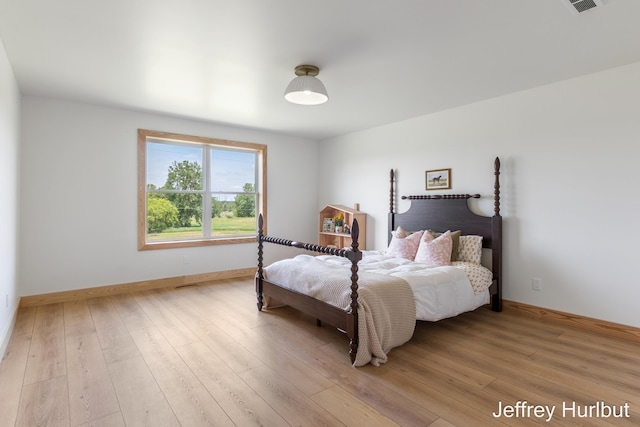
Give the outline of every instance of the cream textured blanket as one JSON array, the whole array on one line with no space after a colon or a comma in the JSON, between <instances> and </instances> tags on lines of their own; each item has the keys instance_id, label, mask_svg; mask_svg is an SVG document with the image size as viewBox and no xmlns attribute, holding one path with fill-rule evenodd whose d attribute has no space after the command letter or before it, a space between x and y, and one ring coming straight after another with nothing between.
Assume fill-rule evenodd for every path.
<instances>
[{"instance_id":1,"label":"cream textured blanket","mask_svg":"<svg viewBox=\"0 0 640 427\"><path fill-rule=\"evenodd\" d=\"M408 283L400 279L368 273L363 273L360 278L358 305L358 326L359 344L354 366L360 366L370 363L376 366L388 360L388 352L393 348L401 345L410 340L414 332L416 321L416 309L413 293Z\"/></svg>"},{"instance_id":2,"label":"cream textured blanket","mask_svg":"<svg viewBox=\"0 0 640 427\"><path fill-rule=\"evenodd\" d=\"M392 348L402 345L412 337L415 328L416 318L415 299L411 288L407 282L398 278L373 273L359 272L358 289L358 328L359 344L354 366L360 366L370 363L378 365L387 361L387 354ZM345 310L350 308L350 266L342 263L330 264L328 269L326 262L310 255L300 255L293 258L276 262L265 268L265 278L281 285L313 297Z\"/></svg>"}]
</instances>

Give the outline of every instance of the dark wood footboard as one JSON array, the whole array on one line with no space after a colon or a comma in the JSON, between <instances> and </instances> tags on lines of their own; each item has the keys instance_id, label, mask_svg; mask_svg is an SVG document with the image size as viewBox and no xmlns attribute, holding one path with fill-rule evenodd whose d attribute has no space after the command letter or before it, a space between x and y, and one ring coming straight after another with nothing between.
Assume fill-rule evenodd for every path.
<instances>
[{"instance_id":1,"label":"dark wood footboard","mask_svg":"<svg viewBox=\"0 0 640 427\"><path fill-rule=\"evenodd\" d=\"M264 297L267 296L281 303L292 307L316 318L319 324L324 322L344 331L350 340L350 348L349 352L352 364L355 360L358 346L358 316L357 312L358 290L358 263L362 258L362 252L358 249L359 225L354 219L351 232L352 244L350 249L343 249L331 248L315 244L305 243L263 235L263 218L260 214L258 221L258 232L257 236L258 248L258 265L255 279L258 311L264 308ZM347 258L351 263L351 284L350 307L347 311L295 291L264 278L263 263L263 246L264 242L298 248L322 254L331 255Z\"/></svg>"}]
</instances>

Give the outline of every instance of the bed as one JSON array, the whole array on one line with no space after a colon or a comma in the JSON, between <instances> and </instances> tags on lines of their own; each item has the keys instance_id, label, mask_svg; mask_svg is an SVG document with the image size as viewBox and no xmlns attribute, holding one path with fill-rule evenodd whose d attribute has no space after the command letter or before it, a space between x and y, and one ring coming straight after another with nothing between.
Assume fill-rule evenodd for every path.
<instances>
[{"instance_id":1,"label":"bed","mask_svg":"<svg viewBox=\"0 0 640 427\"><path fill-rule=\"evenodd\" d=\"M348 336L350 361L355 366L385 363L387 352L411 339L416 321L435 321L486 306L495 311L502 311L502 218L500 214L500 159L494 160L494 216L485 216L474 213L469 206L470 200L480 198L479 194L456 194L401 196L411 204L405 212L396 213L395 174L391 169L390 179L388 225L388 248L384 251L361 251L358 246L359 228L356 220L351 226L352 244L346 248L335 248L264 235L262 216L258 220L258 264L255 279L258 310L286 305L315 317L318 327L324 323L336 327ZM440 265L433 260L439 256L438 250L415 253L414 258L421 254L420 261L397 255L409 246L409 241L420 241L416 250L421 250L425 244L430 248L446 248L455 241L457 256L450 247L451 265ZM278 261L268 266L263 265L264 246L268 243L293 247L308 251L290 259ZM469 263L478 265L478 270L471 274ZM464 251L465 257L457 259Z\"/></svg>"}]
</instances>

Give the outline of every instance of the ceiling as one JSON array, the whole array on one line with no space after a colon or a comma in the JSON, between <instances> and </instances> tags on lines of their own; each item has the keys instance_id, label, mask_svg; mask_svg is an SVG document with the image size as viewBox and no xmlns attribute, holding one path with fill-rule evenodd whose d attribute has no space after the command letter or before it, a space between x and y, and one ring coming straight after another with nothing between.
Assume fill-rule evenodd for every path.
<instances>
[{"instance_id":1,"label":"ceiling","mask_svg":"<svg viewBox=\"0 0 640 427\"><path fill-rule=\"evenodd\" d=\"M0 35L22 94L66 99L278 132L314 139L323 139L451 108L614 67L640 61L640 0L603 0L605 5L575 16L562 0L347 0L230 0L109 0L0 0ZM330 100L321 106L301 106L288 103L283 98L284 89L294 76L294 66L307 63L318 66Z\"/></svg>"}]
</instances>

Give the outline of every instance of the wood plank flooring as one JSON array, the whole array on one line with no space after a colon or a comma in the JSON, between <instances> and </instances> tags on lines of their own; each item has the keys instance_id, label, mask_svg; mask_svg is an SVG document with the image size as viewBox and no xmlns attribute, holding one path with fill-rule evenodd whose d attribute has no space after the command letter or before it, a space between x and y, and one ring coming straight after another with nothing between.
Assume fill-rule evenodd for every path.
<instances>
[{"instance_id":1,"label":"wood plank flooring","mask_svg":"<svg viewBox=\"0 0 640 427\"><path fill-rule=\"evenodd\" d=\"M0 426L333 426L521 426L542 425L565 426L640 426L640 344L530 317L514 309L496 313L484 308L436 323L418 322L412 341L392 351L387 365L353 368L349 363L347 338L330 326L316 327L314 319L286 307L258 313L252 279L223 280L204 285L109 296L21 309L5 356L0 364ZM552 417L516 412L493 416L500 406L515 406L523 403L556 408ZM579 416L578 409L588 410L592 404L591 416Z\"/></svg>"}]
</instances>

